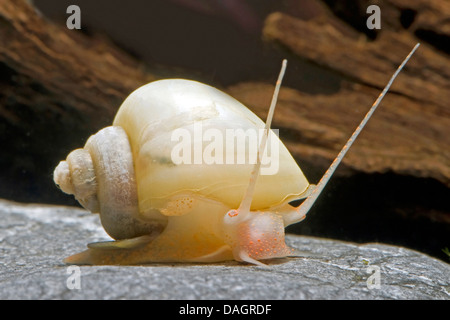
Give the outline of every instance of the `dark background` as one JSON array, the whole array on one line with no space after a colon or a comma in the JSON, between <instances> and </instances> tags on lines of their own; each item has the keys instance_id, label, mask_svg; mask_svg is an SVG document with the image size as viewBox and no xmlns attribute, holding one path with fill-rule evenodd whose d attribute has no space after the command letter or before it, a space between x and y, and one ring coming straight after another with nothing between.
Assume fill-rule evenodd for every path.
<instances>
[{"instance_id":1,"label":"dark background","mask_svg":"<svg viewBox=\"0 0 450 320\"><path fill-rule=\"evenodd\" d=\"M120 46L148 65L151 70L176 70L180 73L202 78L209 83L226 86L240 82L253 80L276 81L282 59L289 58L289 53L276 48L274 44L269 44L262 39L261 32L264 20L270 12L280 11L307 18L314 15L314 8L307 3L294 11L296 1L261 0L240 1L140 0L134 0L127 4L123 1L70 1L34 0L35 4L47 17L64 24L69 15L65 13L68 5L73 4L80 6L82 14L82 33L104 33ZM289 64L290 71L283 82L312 93L327 92L338 89L338 83L332 73L309 63L296 59ZM302 76L296 76L297 71ZM224 5L230 3L235 5Z\"/></svg>"}]
</instances>

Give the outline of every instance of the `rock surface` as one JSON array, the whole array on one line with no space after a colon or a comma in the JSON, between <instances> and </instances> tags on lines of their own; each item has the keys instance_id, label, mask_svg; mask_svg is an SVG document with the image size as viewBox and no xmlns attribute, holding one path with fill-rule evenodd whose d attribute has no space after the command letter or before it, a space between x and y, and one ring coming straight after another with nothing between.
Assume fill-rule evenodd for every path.
<instances>
[{"instance_id":1,"label":"rock surface","mask_svg":"<svg viewBox=\"0 0 450 320\"><path fill-rule=\"evenodd\" d=\"M75 272L62 262L63 258L85 248L86 243L108 239L98 221L98 217L78 208L17 203L1 200L0 205L2 220L0 227L0 299L250 299L446 299L450 299L450 265L412 250L380 244L368 244L360 245L330 240L290 235L286 238L289 244L308 253L309 257L271 261L268 268L246 265L233 262L209 265L195 264L190 265L168 264L128 267L104 266L100 267L84 266L79 268L80 289L70 289ZM377 277L375 270L379 270L379 288L369 288L367 279Z\"/></svg>"}]
</instances>

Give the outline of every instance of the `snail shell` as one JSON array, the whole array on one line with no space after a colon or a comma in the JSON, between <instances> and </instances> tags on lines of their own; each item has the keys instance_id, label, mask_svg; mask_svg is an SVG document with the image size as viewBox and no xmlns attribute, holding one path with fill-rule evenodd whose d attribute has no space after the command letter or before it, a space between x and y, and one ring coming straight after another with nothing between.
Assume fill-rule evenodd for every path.
<instances>
[{"instance_id":1,"label":"snail shell","mask_svg":"<svg viewBox=\"0 0 450 320\"><path fill-rule=\"evenodd\" d=\"M173 131L182 128L190 132L190 136L196 138L194 125L201 122L203 133L211 129L220 130L226 136L225 130L253 129L257 131L264 128L264 122L237 100L214 88L197 82L185 80L162 80L148 84L135 91L124 101L115 118L113 125L122 127L128 135L135 163L140 213L145 214L148 210L163 208L173 195L185 192L197 194L220 202L232 208L238 207L248 185L248 180L253 164L186 164L174 165L171 160L171 152L180 141L172 141ZM252 210L269 208L296 197L306 190L308 183L297 164L281 141L272 133L279 147L279 171L273 175L260 175L252 204ZM204 150L208 144L204 144Z\"/></svg>"},{"instance_id":2,"label":"snail shell","mask_svg":"<svg viewBox=\"0 0 450 320\"><path fill-rule=\"evenodd\" d=\"M117 113L112 126L103 129L89 138L84 148L75 150L56 167L53 180L65 192L71 194L89 211L100 214L102 224L108 234L119 242L91 244L89 250L68 259L69 263L118 264L130 264L163 261L217 261L233 259L233 249L227 239L228 234L223 225L224 215L230 210L238 207L248 185L253 163L207 163L195 159L196 145L205 154L210 146L204 141L206 132L221 133L225 140L228 132L253 130L257 131L264 128L264 122L236 99L210 86L194 81L179 79L168 79L149 83L133 92L123 103ZM274 133L270 131L269 138L277 148L277 173L259 176L251 205L251 211L272 212L285 206L292 200L304 198L309 183L285 146ZM178 163L172 159L181 141L179 133L189 133L193 161L189 163ZM224 151L223 160L250 157L239 153L248 151L237 148ZM274 218L283 225L281 211ZM285 256L285 252L273 256ZM284 242L284 233L279 238Z\"/></svg>"}]
</instances>

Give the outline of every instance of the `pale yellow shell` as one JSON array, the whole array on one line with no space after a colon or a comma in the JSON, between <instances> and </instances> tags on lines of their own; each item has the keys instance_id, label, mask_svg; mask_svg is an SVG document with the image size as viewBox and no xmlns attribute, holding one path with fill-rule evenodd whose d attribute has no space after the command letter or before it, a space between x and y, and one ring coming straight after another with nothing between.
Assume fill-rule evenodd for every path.
<instances>
[{"instance_id":1,"label":"pale yellow shell","mask_svg":"<svg viewBox=\"0 0 450 320\"><path fill-rule=\"evenodd\" d=\"M171 202L174 198L184 198L183 203L188 206L192 198L197 196L219 201L230 208L237 208L242 200L245 191L248 186L252 164L205 164L173 164L171 152L179 141L172 141L174 129L184 128L192 134L193 143L197 143L200 136L195 126L201 123L201 129L203 133L210 129L220 130L225 135L226 129L264 129L264 122L237 100L213 87L194 81L178 79L167 79L150 83L136 90L124 101L115 118L113 125L123 127L129 138L134 159L140 212L144 215L154 209L177 215ZM300 197L310 185L293 158L279 138L272 131L271 138L279 145L278 170L277 174L259 175L252 203L252 210L269 209ZM203 142L203 152L208 144Z\"/></svg>"}]
</instances>

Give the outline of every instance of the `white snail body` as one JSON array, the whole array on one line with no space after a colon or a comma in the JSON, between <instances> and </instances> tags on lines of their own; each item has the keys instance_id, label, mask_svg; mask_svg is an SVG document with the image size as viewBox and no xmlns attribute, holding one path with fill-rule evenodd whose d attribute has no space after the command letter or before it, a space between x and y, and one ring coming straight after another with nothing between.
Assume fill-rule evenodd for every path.
<instances>
[{"instance_id":1,"label":"white snail body","mask_svg":"<svg viewBox=\"0 0 450 320\"><path fill-rule=\"evenodd\" d=\"M108 243L91 244L89 250L66 260L73 263L114 264L130 264L165 261L219 261L233 259L232 239L223 222L227 212L238 207L248 185L253 163L249 163L250 154L246 148L224 149L221 160L209 164L206 156L195 160L195 146L200 146L201 155L206 155L211 142L204 142L205 134L211 133L216 134L210 141L221 137L225 140L216 142L227 143L227 133L263 133L264 122L238 101L213 87L190 80L169 79L152 82L134 91L123 103L114 119L113 126L103 129L89 138L84 148L73 151L55 170L54 179L64 192L74 194L78 201L88 210L100 213L102 224L110 236L119 241ZM276 151L277 171L273 174L259 175L251 206L252 210L272 212L287 205L292 200L304 198L309 184L302 172L286 148L272 131L268 141L272 141ZM174 164L174 151L183 139L174 139L176 131L188 135L192 149L192 162ZM284 221L281 213L274 215L277 226L277 234L280 250L272 249L264 258L285 256L289 253L284 243ZM242 152L247 153L242 157L248 162L236 163ZM259 229L265 228L260 219ZM256 229L244 232L260 232Z\"/></svg>"},{"instance_id":2,"label":"white snail body","mask_svg":"<svg viewBox=\"0 0 450 320\"><path fill-rule=\"evenodd\" d=\"M295 161L276 135L269 130L277 97L286 65L285 60L276 87L266 124L237 100L214 88L194 81L178 79L155 81L136 90L122 104L111 127L104 128L89 138L84 148L75 150L54 170L54 181L65 192L71 194L89 211L99 213L104 230L117 241L89 244L89 249L66 259L66 263L85 264L107 264L126 265L159 262L213 262L235 260L261 265L260 260L296 255L296 251L286 246L284 229L287 225L302 221L352 144L377 107L398 74L417 48L418 43L396 71L385 88L317 185L310 185ZM251 133L264 129L254 155L258 153L255 163L251 163L252 153L245 148L228 148L227 132ZM274 142L271 147L276 156L277 170L263 174L262 165L268 142ZM290 206L289 201L308 197L297 209Z\"/></svg>"}]
</instances>

